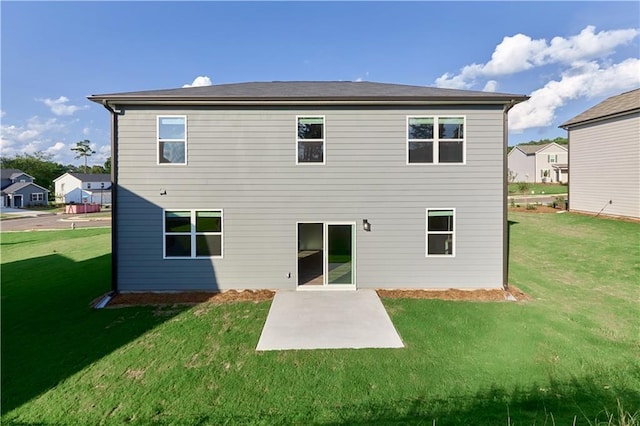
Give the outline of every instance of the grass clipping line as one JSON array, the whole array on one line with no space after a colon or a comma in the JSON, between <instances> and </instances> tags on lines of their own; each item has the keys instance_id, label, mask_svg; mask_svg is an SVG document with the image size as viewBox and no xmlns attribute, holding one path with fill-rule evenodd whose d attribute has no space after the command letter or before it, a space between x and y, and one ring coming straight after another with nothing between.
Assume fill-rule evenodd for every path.
<instances>
[{"instance_id":1,"label":"grass clipping line","mask_svg":"<svg viewBox=\"0 0 640 426\"><path fill-rule=\"evenodd\" d=\"M141 293L123 293L115 295L106 307L117 307L153 305L172 305L181 304L192 305L206 303L221 304L237 302L256 302L272 300L276 292L269 290L246 290L240 291L231 290L217 293L205 292L192 292L158 293L149 292ZM510 294L518 301L530 300L530 297L517 288L510 286L509 291L496 289L488 290L459 290L455 289L441 290L388 290L380 289L376 291L381 298L403 299L435 299L457 301L505 301Z\"/></svg>"}]
</instances>

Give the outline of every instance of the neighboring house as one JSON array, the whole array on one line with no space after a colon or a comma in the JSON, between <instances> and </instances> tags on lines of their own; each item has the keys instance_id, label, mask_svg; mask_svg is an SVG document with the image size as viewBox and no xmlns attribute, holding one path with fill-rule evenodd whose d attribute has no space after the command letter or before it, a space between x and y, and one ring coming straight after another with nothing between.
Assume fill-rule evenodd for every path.
<instances>
[{"instance_id":1,"label":"neighboring house","mask_svg":"<svg viewBox=\"0 0 640 426\"><path fill-rule=\"evenodd\" d=\"M56 202L62 204L82 204L86 202L90 204L111 204L111 178L110 174L94 174L72 173L65 173L54 180Z\"/></svg>"},{"instance_id":2,"label":"neighboring house","mask_svg":"<svg viewBox=\"0 0 640 426\"><path fill-rule=\"evenodd\" d=\"M519 145L514 147L508 154L508 167L515 176L515 182L546 183L568 183L568 152L567 148L555 143L549 143L538 145Z\"/></svg>"},{"instance_id":3,"label":"neighboring house","mask_svg":"<svg viewBox=\"0 0 640 426\"><path fill-rule=\"evenodd\" d=\"M507 280L506 119L509 109L527 96L365 82L258 82L163 90L96 95L88 97L110 111L112 123L113 213L113 291L157 291L251 289L460 288L503 288Z\"/></svg>"},{"instance_id":4,"label":"neighboring house","mask_svg":"<svg viewBox=\"0 0 640 426\"><path fill-rule=\"evenodd\" d=\"M34 183L34 178L18 169L0 169L0 191L2 207L17 208L48 205L48 190Z\"/></svg>"},{"instance_id":5,"label":"neighboring house","mask_svg":"<svg viewBox=\"0 0 640 426\"><path fill-rule=\"evenodd\" d=\"M569 146L569 162L571 170L571 178L569 184L569 207L571 211L597 213L634 218L640 218L640 88L607 99L564 123L560 127L568 130Z\"/></svg>"}]
</instances>

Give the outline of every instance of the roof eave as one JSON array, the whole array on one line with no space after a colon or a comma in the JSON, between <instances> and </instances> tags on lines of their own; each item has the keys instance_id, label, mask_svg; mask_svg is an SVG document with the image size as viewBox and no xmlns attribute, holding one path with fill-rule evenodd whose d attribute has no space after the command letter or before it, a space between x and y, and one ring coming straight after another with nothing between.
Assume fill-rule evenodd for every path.
<instances>
[{"instance_id":1,"label":"roof eave","mask_svg":"<svg viewBox=\"0 0 640 426\"><path fill-rule=\"evenodd\" d=\"M472 104L476 105L487 104L502 105L526 101L529 97L492 97L484 98L462 97L430 97L426 98L406 97L390 97L386 98L372 97L348 98L309 97L299 98L213 98L183 97L179 98L163 97L115 97L89 96L88 99L94 102L102 104L106 102L113 105L227 105L231 106L258 105L272 106L277 105L437 105Z\"/></svg>"},{"instance_id":2,"label":"roof eave","mask_svg":"<svg viewBox=\"0 0 640 426\"><path fill-rule=\"evenodd\" d=\"M640 108L633 108L633 109L622 111L616 113L584 120L576 121L570 120L558 126L560 128L567 130L572 127L588 124L628 115L640 112Z\"/></svg>"}]
</instances>

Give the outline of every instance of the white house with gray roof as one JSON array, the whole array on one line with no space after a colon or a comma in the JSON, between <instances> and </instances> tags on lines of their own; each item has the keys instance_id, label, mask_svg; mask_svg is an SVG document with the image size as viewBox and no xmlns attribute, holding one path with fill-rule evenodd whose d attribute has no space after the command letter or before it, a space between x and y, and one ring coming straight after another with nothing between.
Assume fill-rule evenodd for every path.
<instances>
[{"instance_id":1,"label":"white house with gray roof","mask_svg":"<svg viewBox=\"0 0 640 426\"><path fill-rule=\"evenodd\" d=\"M507 284L507 192L506 181L507 113L513 105L526 100L527 96L366 82L257 82L162 90L94 95L88 98L109 110L112 122L113 242L113 290L125 292L248 289L325 290L368 288L500 288Z\"/></svg>"},{"instance_id":2,"label":"white house with gray roof","mask_svg":"<svg viewBox=\"0 0 640 426\"><path fill-rule=\"evenodd\" d=\"M34 183L34 178L21 170L8 168L0 170L0 187L1 207L18 208L40 206L46 206L48 203L48 190Z\"/></svg>"},{"instance_id":3,"label":"white house with gray roof","mask_svg":"<svg viewBox=\"0 0 640 426\"><path fill-rule=\"evenodd\" d=\"M548 143L537 145L519 145L514 147L508 154L508 168L515 176L515 182L544 183L568 183L568 152L567 148L556 143Z\"/></svg>"},{"instance_id":4,"label":"white house with gray roof","mask_svg":"<svg viewBox=\"0 0 640 426\"><path fill-rule=\"evenodd\" d=\"M571 171L571 178L569 184L569 209L573 211L636 218L640 218L640 88L608 98L559 126L568 131L569 145L569 160Z\"/></svg>"},{"instance_id":5,"label":"white house with gray roof","mask_svg":"<svg viewBox=\"0 0 640 426\"><path fill-rule=\"evenodd\" d=\"M55 187L55 194L56 202L60 204L81 204L85 203L92 204L111 204L111 174L65 173L53 180Z\"/></svg>"}]
</instances>

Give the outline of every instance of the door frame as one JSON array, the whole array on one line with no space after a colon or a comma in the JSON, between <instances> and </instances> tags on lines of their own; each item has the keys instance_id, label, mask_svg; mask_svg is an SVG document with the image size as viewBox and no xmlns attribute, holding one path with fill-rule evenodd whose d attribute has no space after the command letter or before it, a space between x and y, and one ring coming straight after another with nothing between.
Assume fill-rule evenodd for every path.
<instances>
[{"instance_id":1,"label":"door frame","mask_svg":"<svg viewBox=\"0 0 640 426\"><path fill-rule=\"evenodd\" d=\"M24 198L22 194L14 194L12 197L12 208L23 208L24 206ZM16 207L16 200L19 196L20 202L20 206L18 207Z\"/></svg>"},{"instance_id":2,"label":"door frame","mask_svg":"<svg viewBox=\"0 0 640 426\"><path fill-rule=\"evenodd\" d=\"M303 291L340 291L347 290L351 291L357 289L356 267L357 263L357 251L356 222L352 221L338 221L307 220L303 221L296 221L295 226L295 268L296 290ZM323 226L323 285L309 285L299 284L299 266L298 253L299 249L298 245L299 239L299 224L304 224L307 223L321 223ZM328 274L328 238L327 240L328 228L330 225L350 225L352 229L352 236L351 240L352 250L352 284L330 284L327 282Z\"/></svg>"}]
</instances>

